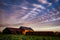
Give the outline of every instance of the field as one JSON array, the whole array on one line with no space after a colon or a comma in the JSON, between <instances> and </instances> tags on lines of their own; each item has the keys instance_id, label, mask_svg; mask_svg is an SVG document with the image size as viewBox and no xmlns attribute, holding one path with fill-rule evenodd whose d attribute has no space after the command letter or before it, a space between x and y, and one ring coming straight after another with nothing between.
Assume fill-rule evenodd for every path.
<instances>
[{"instance_id":1,"label":"field","mask_svg":"<svg viewBox=\"0 0 60 40\"><path fill-rule=\"evenodd\" d=\"M56 36L43 36L31 35L25 35L15 34L17 35L11 34L0 34L0 40L60 40L60 37Z\"/></svg>"}]
</instances>

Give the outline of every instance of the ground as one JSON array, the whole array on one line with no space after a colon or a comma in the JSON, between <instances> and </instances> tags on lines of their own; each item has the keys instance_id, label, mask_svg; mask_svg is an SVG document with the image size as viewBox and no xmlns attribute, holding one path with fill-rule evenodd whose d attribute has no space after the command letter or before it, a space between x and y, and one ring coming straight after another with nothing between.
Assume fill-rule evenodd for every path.
<instances>
[{"instance_id":1,"label":"ground","mask_svg":"<svg viewBox=\"0 0 60 40\"><path fill-rule=\"evenodd\" d=\"M0 34L0 40L60 40L60 37L56 36L43 36L31 35L25 35L15 34L17 35L13 34Z\"/></svg>"}]
</instances>

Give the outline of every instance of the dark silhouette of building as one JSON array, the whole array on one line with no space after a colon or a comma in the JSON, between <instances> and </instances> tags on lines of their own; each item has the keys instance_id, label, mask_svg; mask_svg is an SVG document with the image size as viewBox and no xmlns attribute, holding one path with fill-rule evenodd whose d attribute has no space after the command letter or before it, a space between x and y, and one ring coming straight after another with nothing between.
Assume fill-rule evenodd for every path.
<instances>
[{"instance_id":1,"label":"dark silhouette of building","mask_svg":"<svg viewBox=\"0 0 60 40\"><path fill-rule=\"evenodd\" d=\"M28 27L21 26L19 29L24 30L34 30L32 28Z\"/></svg>"},{"instance_id":2,"label":"dark silhouette of building","mask_svg":"<svg viewBox=\"0 0 60 40\"><path fill-rule=\"evenodd\" d=\"M20 29L22 30L22 34L24 34L24 35L28 32L33 32L34 30L32 28L28 27L21 26Z\"/></svg>"},{"instance_id":3,"label":"dark silhouette of building","mask_svg":"<svg viewBox=\"0 0 60 40\"><path fill-rule=\"evenodd\" d=\"M34 31L32 29L32 28L22 26L19 28L5 28L3 31L4 34L26 34L26 32Z\"/></svg>"},{"instance_id":4,"label":"dark silhouette of building","mask_svg":"<svg viewBox=\"0 0 60 40\"><path fill-rule=\"evenodd\" d=\"M3 31L4 34L18 34L22 32L22 30L18 28L5 28Z\"/></svg>"},{"instance_id":5,"label":"dark silhouette of building","mask_svg":"<svg viewBox=\"0 0 60 40\"><path fill-rule=\"evenodd\" d=\"M35 35L46 36L60 36L60 32L56 32L50 31L35 31L33 32L27 32L26 35Z\"/></svg>"},{"instance_id":6,"label":"dark silhouette of building","mask_svg":"<svg viewBox=\"0 0 60 40\"><path fill-rule=\"evenodd\" d=\"M21 26L20 28L5 28L3 31L4 34L18 34L31 35L40 35L43 36L41 35L45 36L43 35L48 36L54 36L55 35L60 36L60 32L47 31L34 31L32 28L28 27Z\"/></svg>"}]
</instances>

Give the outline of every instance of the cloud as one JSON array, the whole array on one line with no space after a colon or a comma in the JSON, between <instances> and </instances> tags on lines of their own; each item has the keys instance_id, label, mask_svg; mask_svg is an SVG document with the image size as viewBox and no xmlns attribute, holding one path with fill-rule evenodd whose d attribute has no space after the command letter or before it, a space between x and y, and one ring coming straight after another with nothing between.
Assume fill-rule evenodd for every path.
<instances>
[{"instance_id":1,"label":"cloud","mask_svg":"<svg viewBox=\"0 0 60 40\"><path fill-rule=\"evenodd\" d=\"M33 22L37 23L41 24L39 23L49 22L53 21L60 20L60 12L55 9L56 10L52 10L50 11L49 9L49 13L47 10L46 13L38 17L35 17L37 18L30 20Z\"/></svg>"},{"instance_id":2,"label":"cloud","mask_svg":"<svg viewBox=\"0 0 60 40\"><path fill-rule=\"evenodd\" d=\"M32 8L30 12L26 15L23 17L21 18L24 19L30 20L34 18L39 14L41 14L38 12L42 12L40 11L45 9L46 8L41 5L35 4L33 4L34 8ZM38 9L39 8L41 9Z\"/></svg>"},{"instance_id":3,"label":"cloud","mask_svg":"<svg viewBox=\"0 0 60 40\"><path fill-rule=\"evenodd\" d=\"M22 9L29 9L26 7L22 7Z\"/></svg>"},{"instance_id":4,"label":"cloud","mask_svg":"<svg viewBox=\"0 0 60 40\"><path fill-rule=\"evenodd\" d=\"M33 4L31 4L25 1L25 3L23 3L20 5L7 4L7 3L4 3L5 7L6 5L11 7L8 7L8 10L5 9L4 11L0 12L3 13L3 24L18 24L18 23L26 23L26 22L34 23L35 24L35 23L44 23L44 22L48 22L53 20L54 21L56 19L60 17L59 11L58 12L56 12L57 10L54 9L56 11L54 12L53 10L52 11L49 10L49 11L47 12L47 10L46 10L47 8L45 8L46 7L40 4L40 5L39 4L35 4L33 3ZM39 2L41 2L42 4L50 4L48 1L45 0L39 0ZM29 6L31 6L29 7ZM44 11L46 11L44 12ZM45 13L47 13L45 14ZM41 14L43 14L41 15ZM43 12L43 13L42 13ZM56 13L55 12L56 12ZM59 14L59 15L58 14ZM38 24L37 25L38 25Z\"/></svg>"},{"instance_id":5,"label":"cloud","mask_svg":"<svg viewBox=\"0 0 60 40\"><path fill-rule=\"evenodd\" d=\"M25 16L28 11L26 11L26 7L23 7L23 8L19 5L11 5L10 9L8 10L12 11L10 10L14 11L9 13L9 11L8 13L6 9L6 12L3 8L4 11L0 12L3 18L2 17L3 24L14 24L18 23L22 21L20 18L24 16L24 14ZM3 4L8 6L10 4L5 4L5 3ZM18 8L20 9L17 9ZM2 10L2 9L1 8L1 10ZM7 18L6 19L6 17L7 17Z\"/></svg>"},{"instance_id":6,"label":"cloud","mask_svg":"<svg viewBox=\"0 0 60 40\"><path fill-rule=\"evenodd\" d=\"M40 2L44 4L48 4L47 0L37 0Z\"/></svg>"},{"instance_id":7,"label":"cloud","mask_svg":"<svg viewBox=\"0 0 60 40\"><path fill-rule=\"evenodd\" d=\"M49 7L50 5L51 7L52 3L50 3L46 0L39 0L37 1L43 4L48 4Z\"/></svg>"},{"instance_id":8,"label":"cloud","mask_svg":"<svg viewBox=\"0 0 60 40\"><path fill-rule=\"evenodd\" d=\"M21 4L21 5L13 5L11 4L11 6L10 9L8 10L13 11L9 13L9 12L7 13L7 11L4 10L3 12L5 13L3 14L3 24L18 24L18 23L24 23L25 22L25 19L29 18L28 16L31 14L32 15L31 13L29 14L29 11L32 10L32 8L29 8L27 7L29 5L26 3L25 4ZM9 4L5 4L5 5L9 5ZM7 16L8 18L5 18ZM7 15L8 13L9 15ZM4 11L5 11L5 12Z\"/></svg>"},{"instance_id":9,"label":"cloud","mask_svg":"<svg viewBox=\"0 0 60 40\"><path fill-rule=\"evenodd\" d=\"M45 7L41 5L37 4L33 4L33 6L35 6L37 8L45 9Z\"/></svg>"}]
</instances>

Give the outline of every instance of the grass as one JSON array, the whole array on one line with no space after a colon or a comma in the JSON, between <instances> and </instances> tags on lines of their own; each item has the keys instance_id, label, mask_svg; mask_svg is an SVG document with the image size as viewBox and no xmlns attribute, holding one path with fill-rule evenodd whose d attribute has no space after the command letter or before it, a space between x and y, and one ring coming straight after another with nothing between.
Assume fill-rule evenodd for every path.
<instances>
[{"instance_id":1,"label":"grass","mask_svg":"<svg viewBox=\"0 0 60 40\"><path fill-rule=\"evenodd\" d=\"M0 40L60 40L60 37L56 36L42 36L30 35L24 35L16 34L18 35L10 34L0 34Z\"/></svg>"}]
</instances>

